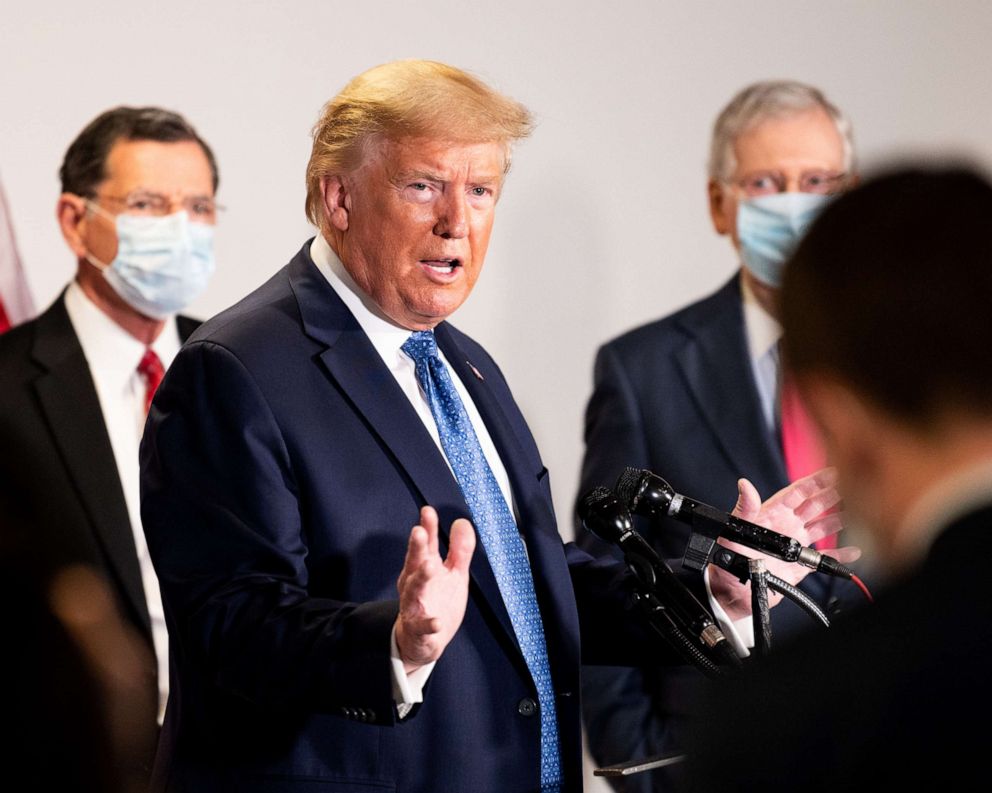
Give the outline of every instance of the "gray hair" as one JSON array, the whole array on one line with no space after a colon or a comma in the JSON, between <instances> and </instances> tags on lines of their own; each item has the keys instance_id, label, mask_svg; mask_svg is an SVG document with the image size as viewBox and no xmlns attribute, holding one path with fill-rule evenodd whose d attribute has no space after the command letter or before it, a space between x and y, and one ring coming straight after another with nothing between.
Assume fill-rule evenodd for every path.
<instances>
[{"instance_id":1,"label":"gray hair","mask_svg":"<svg viewBox=\"0 0 992 793\"><path fill-rule=\"evenodd\" d=\"M734 145L739 136L769 119L792 116L817 107L822 108L833 121L842 141L845 172L850 172L854 166L854 148L852 126L848 118L816 88L796 81L764 81L750 85L738 93L718 116L714 125L708 168L709 178L719 181L727 181L736 167Z\"/></svg>"}]
</instances>

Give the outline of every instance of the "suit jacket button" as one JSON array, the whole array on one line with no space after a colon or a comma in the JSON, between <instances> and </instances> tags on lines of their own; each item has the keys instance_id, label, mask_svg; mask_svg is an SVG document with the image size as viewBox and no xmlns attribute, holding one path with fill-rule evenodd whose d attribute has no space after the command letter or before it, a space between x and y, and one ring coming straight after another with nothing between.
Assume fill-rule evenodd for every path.
<instances>
[{"instance_id":1,"label":"suit jacket button","mask_svg":"<svg viewBox=\"0 0 992 793\"><path fill-rule=\"evenodd\" d=\"M531 697L525 697L519 701L517 708L519 714L526 717L532 716L537 712L538 706L536 702Z\"/></svg>"}]
</instances>

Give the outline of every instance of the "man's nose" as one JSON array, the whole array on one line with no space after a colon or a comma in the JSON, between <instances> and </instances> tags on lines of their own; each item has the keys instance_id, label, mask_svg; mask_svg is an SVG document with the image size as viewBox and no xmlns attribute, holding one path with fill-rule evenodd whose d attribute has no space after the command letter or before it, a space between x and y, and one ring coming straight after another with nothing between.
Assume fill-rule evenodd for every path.
<instances>
[{"instance_id":1,"label":"man's nose","mask_svg":"<svg viewBox=\"0 0 992 793\"><path fill-rule=\"evenodd\" d=\"M446 194L439 204L440 211L434 230L435 234L444 238L453 238L457 239L467 237L468 229L467 207L464 195L454 192L450 194Z\"/></svg>"},{"instance_id":2,"label":"man's nose","mask_svg":"<svg viewBox=\"0 0 992 793\"><path fill-rule=\"evenodd\" d=\"M784 188L783 192L801 192L803 184L803 174L801 173L784 174Z\"/></svg>"}]
</instances>

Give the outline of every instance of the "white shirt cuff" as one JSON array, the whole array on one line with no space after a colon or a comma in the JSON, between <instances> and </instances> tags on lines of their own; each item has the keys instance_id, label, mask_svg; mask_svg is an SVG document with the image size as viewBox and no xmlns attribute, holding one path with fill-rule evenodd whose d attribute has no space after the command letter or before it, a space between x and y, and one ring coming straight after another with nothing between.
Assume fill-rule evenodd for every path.
<instances>
[{"instance_id":1,"label":"white shirt cuff","mask_svg":"<svg viewBox=\"0 0 992 793\"><path fill-rule=\"evenodd\" d=\"M405 719L415 705L423 701L423 689L435 666L436 662L430 662L407 674L396 642L394 624L390 639L390 650L392 677L392 692L399 719Z\"/></svg>"},{"instance_id":2,"label":"white shirt cuff","mask_svg":"<svg viewBox=\"0 0 992 793\"><path fill-rule=\"evenodd\" d=\"M710 584L710 569L708 565L703 576L706 591L710 606L718 625L740 658L750 656L750 650L754 645L754 631L753 620L751 616L746 616L732 622L722 606L713 595Z\"/></svg>"}]
</instances>

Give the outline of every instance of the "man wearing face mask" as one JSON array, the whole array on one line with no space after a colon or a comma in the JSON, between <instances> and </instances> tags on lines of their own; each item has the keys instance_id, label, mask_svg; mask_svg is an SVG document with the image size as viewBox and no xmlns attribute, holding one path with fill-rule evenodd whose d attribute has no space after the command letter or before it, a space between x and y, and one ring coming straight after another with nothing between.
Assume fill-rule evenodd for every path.
<instances>
[{"instance_id":1,"label":"man wearing face mask","mask_svg":"<svg viewBox=\"0 0 992 793\"><path fill-rule=\"evenodd\" d=\"M88 564L106 574L123 612L148 642L149 658L146 696L150 721L163 711L168 688L167 636L157 578L149 557L140 522L138 448L150 398L179 348L199 323L177 314L205 288L214 269L213 236L216 213L217 168L212 151L183 117L163 109L120 107L101 114L84 129L68 148L60 172L62 191L56 206L61 233L77 263L74 279L45 313L0 337L0 444L5 478L20 489L30 544L52 569L70 563ZM150 771L150 756L135 759Z\"/></svg>"},{"instance_id":2,"label":"man wearing face mask","mask_svg":"<svg viewBox=\"0 0 992 793\"><path fill-rule=\"evenodd\" d=\"M840 791L919 790L935 779L979 780L986 777L992 695L988 682L988 660L992 647L992 612L985 549L992 526L992 360L989 356L992 245L987 226L992 210L992 182L973 167L927 165L881 174L833 203L814 224L789 263L782 288L783 347L792 372L836 465L849 509L872 536L878 563L889 579L874 605L825 633L815 633L750 670L731 690L716 686L694 717L689 791ZM750 729L755 712L761 712L760 729Z\"/></svg>"},{"instance_id":3,"label":"man wearing face mask","mask_svg":"<svg viewBox=\"0 0 992 793\"><path fill-rule=\"evenodd\" d=\"M581 494L598 485L612 483L625 466L651 469L668 479L675 489L709 503L730 506L736 497L745 510L764 496L824 466L825 461L802 406L782 379L779 364L780 327L777 300L783 265L807 227L832 198L854 180L851 125L842 112L814 88L794 81L754 83L737 94L716 119L711 147L708 188L710 214L717 233L729 236L742 267L714 294L666 318L634 330L602 346L596 359L594 392L587 409ZM680 728L694 679L668 671L584 668L584 714L594 759L609 764L681 748ZM687 542L687 529L679 523L639 525L665 558L681 558ZM818 576L810 576L800 587L834 614L842 602L857 603L857 594ZM772 628L779 643L812 623L788 601L773 611ZM666 790L671 785L664 772L652 772L618 782L619 790ZM588 550L605 551L604 544L579 528L577 542ZM741 643L750 644L750 621L738 623ZM748 477L755 487L737 485L740 476ZM736 623L735 615L725 614L722 621ZM711 568L709 578L726 574Z\"/></svg>"}]
</instances>

